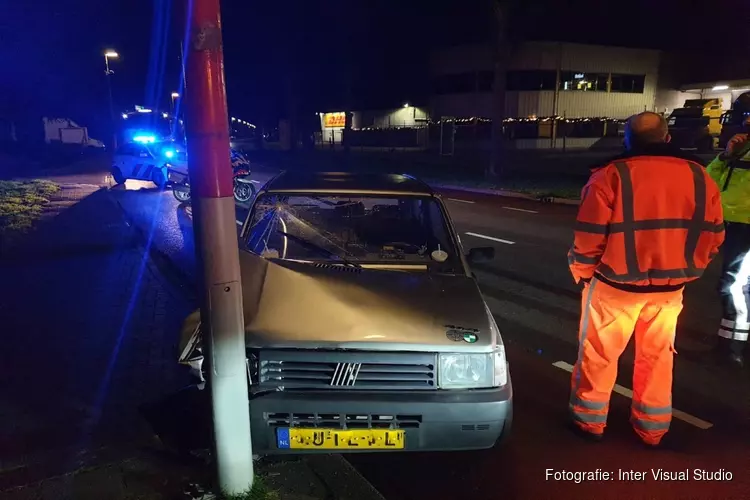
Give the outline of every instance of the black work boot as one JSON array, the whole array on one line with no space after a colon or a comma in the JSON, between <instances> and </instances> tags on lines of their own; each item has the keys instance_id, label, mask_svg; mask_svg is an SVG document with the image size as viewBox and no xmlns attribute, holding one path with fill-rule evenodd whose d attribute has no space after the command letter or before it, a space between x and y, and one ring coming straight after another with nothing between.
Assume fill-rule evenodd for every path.
<instances>
[{"instance_id":1,"label":"black work boot","mask_svg":"<svg viewBox=\"0 0 750 500\"><path fill-rule=\"evenodd\" d=\"M727 364L734 368L742 368L745 366L744 351L746 342L722 337L718 337L718 339L715 352L717 356L717 361L722 364Z\"/></svg>"},{"instance_id":2,"label":"black work boot","mask_svg":"<svg viewBox=\"0 0 750 500\"><path fill-rule=\"evenodd\" d=\"M579 426L573 421L568 421L568 429L574 434L580 438L590 442L601 442L603 438L603 434L601 433L597 434L586 431Z\"/></svg>"}]
</instances>

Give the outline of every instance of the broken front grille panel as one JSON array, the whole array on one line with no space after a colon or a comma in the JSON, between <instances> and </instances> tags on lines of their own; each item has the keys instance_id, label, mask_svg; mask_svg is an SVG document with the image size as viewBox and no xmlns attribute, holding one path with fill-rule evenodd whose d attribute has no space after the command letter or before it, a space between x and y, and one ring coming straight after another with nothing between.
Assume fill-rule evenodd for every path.
<instances>
[{"instance_id":1,"label":"broken front grille panel","mask_svg":"<svg viewBox=\"0 0 750 500\"><path fill-rule=\"evenodd\" d=\"M260 352L259 375L259 384L261 389L285 389L376 390L437 390L436 357L435 353L386 353L357 351L337 352L330 351L274 350L264 350Z\"/></svg>"}]
</instances>

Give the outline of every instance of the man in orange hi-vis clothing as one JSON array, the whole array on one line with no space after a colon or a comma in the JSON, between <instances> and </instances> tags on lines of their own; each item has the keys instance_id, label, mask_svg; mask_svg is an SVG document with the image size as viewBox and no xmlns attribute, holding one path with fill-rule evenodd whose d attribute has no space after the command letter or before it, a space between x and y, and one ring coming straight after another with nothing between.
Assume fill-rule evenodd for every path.
<instances>
[{"instance_id":1,"label":"man in orange hi-vis clothing","mask_svg":"<svg viewBox=\"0 0 750 500\"><path fill-rule=\"evenodd\" d=\"M683 288L686 283L698 279L717 252L724 238L723 216L718 187L701 166L670 145L667 125L663 117L654 113L643 113L629 118L625 134L626 153L593 172L582 192L573 245L568 255L570 268L576 283L584 282L577 362L573 370L570 409L575 431L599 441L605 429L610 396L616 380L618 359L635 333L635 356L631 421L636 433L645 444L657 446L668 431L672 416L671 400L675 330L682 307Z\"/></svg>"}]
</instances>

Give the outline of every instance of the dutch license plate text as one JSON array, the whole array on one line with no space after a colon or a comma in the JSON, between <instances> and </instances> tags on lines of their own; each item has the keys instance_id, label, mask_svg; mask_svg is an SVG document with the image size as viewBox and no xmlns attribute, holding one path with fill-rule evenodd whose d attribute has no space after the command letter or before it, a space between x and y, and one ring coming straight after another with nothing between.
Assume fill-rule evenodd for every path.
<instances>
[{"instance_id":1,"label":"dutch license plate text","mask_svg":"<svg viewBox=\"0 0 750 500\"><path fill-rule=\"evenodd\" d=\"M298 428L278 428L277 433L277 443L279 448L286 449L404 449L404 430L377 429L336 430L330 429Z\"/></svg>"}]
</instances>

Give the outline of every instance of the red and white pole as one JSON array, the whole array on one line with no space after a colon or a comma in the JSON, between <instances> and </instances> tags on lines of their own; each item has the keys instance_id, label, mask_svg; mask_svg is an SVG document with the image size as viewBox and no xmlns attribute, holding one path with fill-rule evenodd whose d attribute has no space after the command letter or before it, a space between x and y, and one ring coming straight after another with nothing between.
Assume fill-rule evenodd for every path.
<instances>
[{"instance_id":1,"label":"red and white pole","mask_svg":"<svg viewBox=\"0 0 750 500\"><path fill-rule=\"evenodd\" d=\"M202 321L209 371L209 383L212 401L215 446L219 487L224 493L232 495L248 492L252 487L253 473L244 326L238 245L230 159L229 128L223 62L220 7L219 0L190 0L188 16L189 36L186 57L186 81L185 98L187 147L197 256L202 268Z\"/></svg>"}]
</instances>

